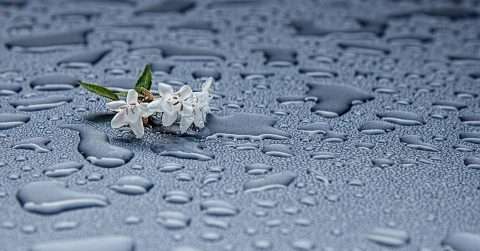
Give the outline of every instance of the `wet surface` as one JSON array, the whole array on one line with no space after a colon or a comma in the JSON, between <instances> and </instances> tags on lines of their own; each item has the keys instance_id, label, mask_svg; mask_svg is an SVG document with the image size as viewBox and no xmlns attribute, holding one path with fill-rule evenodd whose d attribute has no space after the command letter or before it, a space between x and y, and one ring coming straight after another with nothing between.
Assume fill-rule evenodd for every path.
<instances>
[{"instance_id":1,"label":"wet surface","mask_svg":"<svg viewBox=\"0 0 480 251\"><path fill-rule=\"evenodd\" d=\"M480 251L480 128L479 94L480 90L480 2L471 0L449 1L355 1L217 0L207 1L175 0L143 1L121 0L52 1L0 0L0 250L19 251L109 250L114 251L288 250L363 251L379 250L420 251L439 250ZM180 136L174 131L159 127L147 128L144 139L138 140L128 129L112 130L108 124L113 114L106 112L105 101L79 88L78 80L93 82L117 89L130 89L145 63L152 63L155 90L161 81L177 87L186 83L198 91L204 78L212 77L216 80L212 109L205 128Z\"/></svg>"}]
</instances>

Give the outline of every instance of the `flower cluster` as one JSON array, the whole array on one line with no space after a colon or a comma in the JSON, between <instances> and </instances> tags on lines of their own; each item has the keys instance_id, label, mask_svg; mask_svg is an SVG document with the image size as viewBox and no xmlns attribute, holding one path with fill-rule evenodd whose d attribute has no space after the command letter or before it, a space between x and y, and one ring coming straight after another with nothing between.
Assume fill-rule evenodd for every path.
<instances>
[{"instance_id":1,"label":"flower cluster","mask_svg":"<svg viewBox=\"0 0 480 251\"><path fill-rule=\"evenodd\" d=\"M107 108L112 111L117 112L111 122L112 128L119 128L127 125L138 138L144 137L144 124L148 122L148 118L154 114L161 118L162 126L168 127L178 123L181 133L185 133L192 125L198 128L204 128L207 114L210 111L209 104L211 97L211 90L214 82L213 78L208 78L203 84L201 90L197 92L193 92L190 86L186 85L175 91L172 86L163 83L159 83L158 96L153 95L150 91L151 83L151 71L148 64L137 82L135 89L128 90L127 93L116 92L96 84L82 82L81 86L90 91L113 100L107 103ZM126 95L126 100L120 100L118 95Z\"/></svg>"}]
</instances>

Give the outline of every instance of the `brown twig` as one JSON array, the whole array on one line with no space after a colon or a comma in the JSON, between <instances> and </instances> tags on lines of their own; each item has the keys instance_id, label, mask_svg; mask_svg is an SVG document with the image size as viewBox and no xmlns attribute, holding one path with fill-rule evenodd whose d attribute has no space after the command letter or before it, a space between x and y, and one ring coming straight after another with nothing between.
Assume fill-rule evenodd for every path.
<instances>
[{"instance_id":1,"label":"brown twig","mask_svg":"<svg viewBox=\"0 0 480 251\"><path fill-rule=\"evenodd\" d=\"M145 89L145 90L142 91L143 98L143 102L152 102L154 100L154 96L153 95L150 91Z\"/></svg>"},{"instance_id":2,"label":"brown twig","mask_svg":"<svg viewBox=\"0 0 480 251\"><path fill-rule=\"evenodd\" d=\"M144 127L145 126L150 126L149 118L148 117L143 117L142 119Z\"/></svg>"}]
</instances>

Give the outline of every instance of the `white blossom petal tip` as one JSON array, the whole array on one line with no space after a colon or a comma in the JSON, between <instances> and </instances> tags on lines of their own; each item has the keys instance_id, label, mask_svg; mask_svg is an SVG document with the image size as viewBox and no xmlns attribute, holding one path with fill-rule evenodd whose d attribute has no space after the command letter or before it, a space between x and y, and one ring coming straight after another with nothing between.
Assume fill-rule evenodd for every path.
<instances>
[{"instance_id":1,"label":"white blossom petal tip","mask_svg":"<svg viewBox=\"0 0 480 251\"><path fill-rule=\"evenodd\" d=\"M211 92L212 87L214 82L214 78L213 77L209 77L202 85L202 92Z\"/></svg>"},{"instance_id":2,"label":"white blossom petal tip","mask_svg":"<svg viewBox=\"0 0 480 251\"><path fill-rule=\"evenodd\" d=\"M111 122L112 128L117 128L128 125L137 138L142 138L144 135L143 117L148 117L148 108L146 104L138 102L138 93L134 90L128 90L126 101L115 101L107 103L107 107L112 110L118 112L113 118Z\"/></svg>"}]
</instances>

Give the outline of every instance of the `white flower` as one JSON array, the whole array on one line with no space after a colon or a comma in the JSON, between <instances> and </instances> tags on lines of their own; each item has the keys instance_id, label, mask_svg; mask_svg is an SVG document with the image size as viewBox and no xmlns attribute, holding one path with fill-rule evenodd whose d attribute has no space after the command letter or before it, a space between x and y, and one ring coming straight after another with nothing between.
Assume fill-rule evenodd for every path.
<instances>
[{"instance_id":1,"label":"white flower","mask_svg":"<svg viewBox=\"0 0 480 251\"><path fill-rule=\"evenodd\" d=\"M181 133L185 133L188 129L194 122L194 112L193 114L194 109L194 105L193 101L194 101L193 97L184 101L182 104L181 110L179 111L180 119L180 129Z\"/></svg>"},{"instance_id":2,"label":"white flower","mask_svg":"<svg viewBox=\"0 0 480 251\"><path fill-rule=\"evenodd\" d=\"M183 107L187 100L192 99L192 91L190 87L185 85L176 92L174 92L172 87L166 84L160 83L159 86L159 93L160 97L152 102L148 104L149 112L152 113L161 113L162 117L162 124L165 126L170 126L176 122L179 114L183 109Z\"/></svg>"},{"instance_id":3,"label":"white flower","mask_svg":"<svg viewBox=\"0 0 480 251\"><path fill-rule=\"evenodd\" d=\"M128 125L136 136L138 138L142 138L144 134L143 117L147 117L149 116L146 104L138 103L138 93L133 89L128 91L126 102L122 100L118 101L114 101L107 103L107 108L111 110L118 112L113 118L111 122L112 128L117 128Z\"/></svg>"},{"instance_id":4,"label":"white flower","mask_svg":"<svg viewBox=\"0 0 480 251\"><path fill-rule=\"evenodd\" d=\"M201 92L192 92L192 89L186 85L176 92L174 92L171 86L163 83L159 84L159 98L148 104L149 114L160 113L162 117L162 122L163 126L170 126L179 120L180 125L179 125L181 133L185 133L192 124L199 128L203 128L205 124L206 116L209 111L210 91L213 82L213 78L210 78L203 84Z\"/></svg>"},{"instance_id":5,"label":"white flower","mask_svg":"<svg viewBox=\"0 0 480 251\"><path fill-rule=\"evenodd\" d=\"M195 101L193 107L194 124L199 128L203 128L205 125L206 117L208 113L210 110L209 103L211 98L210 94L213 83L213 78L208 78L204 84L202 86L202 90L199 92L195 92L193 93Z\"/></svg>"}]
</instances>

